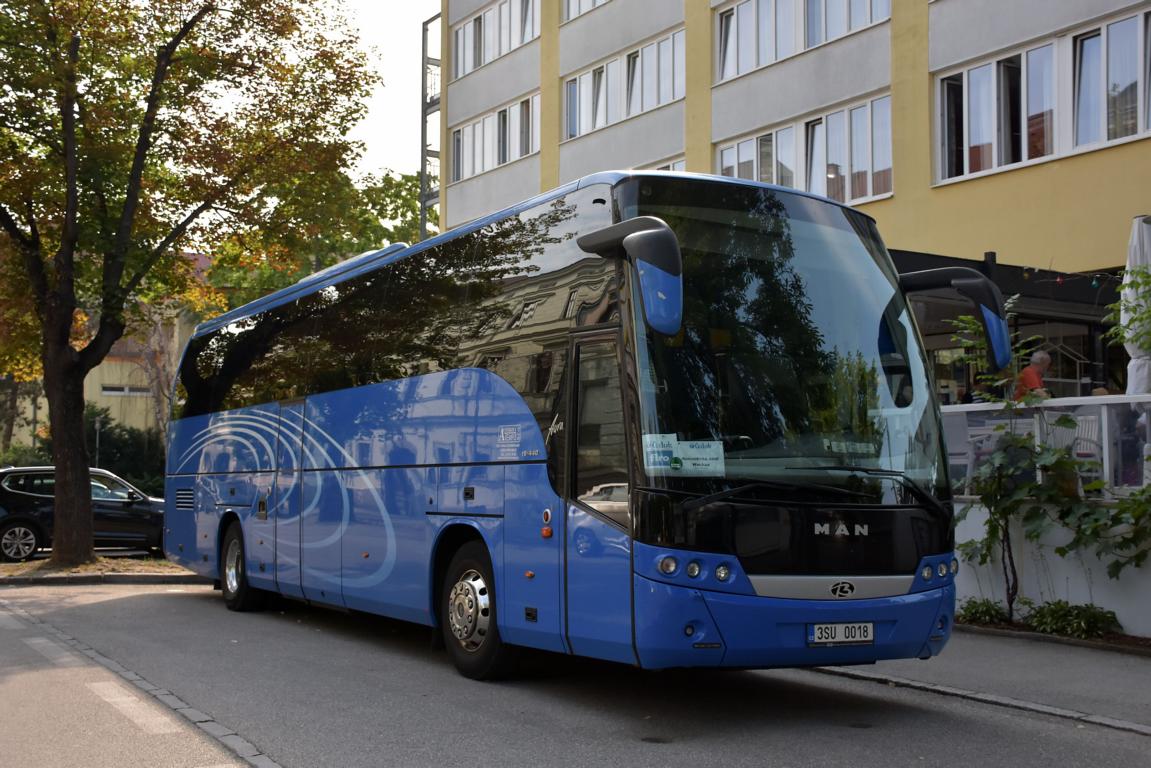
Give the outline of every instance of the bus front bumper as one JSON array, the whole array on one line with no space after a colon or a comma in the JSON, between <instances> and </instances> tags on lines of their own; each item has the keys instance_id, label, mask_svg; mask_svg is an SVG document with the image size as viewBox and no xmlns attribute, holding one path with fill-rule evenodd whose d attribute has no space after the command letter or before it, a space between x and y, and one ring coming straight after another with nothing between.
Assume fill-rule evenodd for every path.
<instances>
[{"instance_id":1,"label":"bus front bumper","mask_svg":"<svg viewBox=\"0 0 1151 768\"><path fill-rule=\"evenodd\" d=\"M950 636L954 614L955 594L954 585L899 596L862 600L791 600L700 590L666 584L635 575L635 646L643 668L694 667L760 668L868 664L881 660L931 657L942 651ZM809 645L809 626L814 624L867 622L873 625L874 642L855 645Z\"/></svg>"}]
</instances>

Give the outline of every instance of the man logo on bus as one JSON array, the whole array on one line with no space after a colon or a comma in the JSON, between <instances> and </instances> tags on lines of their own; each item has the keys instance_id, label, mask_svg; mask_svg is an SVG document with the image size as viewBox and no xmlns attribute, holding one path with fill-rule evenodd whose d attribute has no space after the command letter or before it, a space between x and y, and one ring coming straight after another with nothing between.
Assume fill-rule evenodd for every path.
<instances>
[{"instance_id":1,"label":"man logo on bus","mask_svg":"<svg viewBox=\"0 0 1151 768\"><path fill-rule=\"evenodd\" d=\"M854 593L855 589L853 583L846 581L841 581L835 583L830 586L830 591L833 596L837 598L844 598L849 597Z\"/></svg>"},{"instance_id":2,"label":"man logo on bus","mask_svg":"<svg viewBox=\"0 0 1151 768\"><path fill-rule=\"evenodd\" d=\"M853 534L844 523L838 523L833 532L830 523L814 523L814 535L837 536L869 536L869 526L866 524L855 524Z\"/></svg>"}]
</instances>

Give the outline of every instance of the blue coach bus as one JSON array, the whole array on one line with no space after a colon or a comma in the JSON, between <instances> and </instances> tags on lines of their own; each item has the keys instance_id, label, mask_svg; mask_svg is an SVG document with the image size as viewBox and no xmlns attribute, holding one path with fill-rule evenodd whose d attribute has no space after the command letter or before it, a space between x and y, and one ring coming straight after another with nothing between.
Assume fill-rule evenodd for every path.
<instances>
[{"instance_id":1,"label":"blue coach bus","mask_svg":"<svg viewBox=\"0 0 1151 768\"><path fill-rule=\"evenodd\" d=\"M972 270L947 269L898 276L871 219L842 205L791 190L707 175L598 173L415 246L397 246L351 260L197 327L180 363L168 444L165 547L169 558L219 582L228 608L253 611L271 591L313 603L380 614L436 627L460 672L475 679L506 675L519 646L653 667L702 666L743 668L861 663L938 654L949 638L954 605L953 514L938 407L906 292L951 287L970 298L985 324L993 366L1005 366L1009 350L1000 294Z\"/></svg>"}]
</instances>

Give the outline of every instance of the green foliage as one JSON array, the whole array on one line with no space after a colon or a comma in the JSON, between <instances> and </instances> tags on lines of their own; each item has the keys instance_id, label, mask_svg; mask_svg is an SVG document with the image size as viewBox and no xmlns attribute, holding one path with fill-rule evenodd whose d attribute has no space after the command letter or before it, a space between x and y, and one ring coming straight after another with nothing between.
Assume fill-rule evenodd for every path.
<instances>
[{"instance_id":1,"label":"green foliage","mask_svg":"<svg viewBox=\"0 0 1151 768\"><path fill-rule=\"evenodd\" d=\"M7 466L45 466L51 463L50 453L46 452L42 443L34 447L17 444L13 444L7 450L0 454L0 467Z\"/></svg>"},{"instance_id":2,"label":"green foliage","mask_svg":"<svg viewBox=\"0 0 1151 768\"><path fill-rule=\"evenodd\" d=\"M143 430L125 426L114 421L109 410L89 402L85 406L84 421L85 442L93 465L112 472L151 496L162 496L164 487L164 447L162 435L155 429ZM37 462L43 464L51 463L51 438L43 442L44 460ZM99 455L97 463L96 445L97 419L99 423Z\"/></svg>"},{"instance_id":3,"label":"green foliage","mask_svg":"<svg viewBox=\"0 0 1151 768\"><path fill-rule=\"evenodd\" d=\"M1024 619L1024 623L1032 630L1043 633L1067 636L1084 639L1100 637L1110 633L1120 632L1122 628L1114 612L1092 604L1080 605L1072 605L1062 599L1042 604L1033 608Z\"/></svg>"},{"instance_id":4,"label":"green foliage","mask_svg":"<svg viewBox=\"0 0 1151 768\"><path fill-rule=\"evenodd\" d=\"M997 601L989 598L968 598L961 603L956 613L956 620L963 623L976 624L1000 624L1007 623L1008 619L1007 613L1003 606Z\"/></svg>"},{"instance_id":5,"label":"green foliage","mask_svg":"<svg viewBox=\"0 0 1151 768\"><path fill-rule=\"evenodd\" d=\"M208 276L209 283L223 295L226 305L218 309L235 307L292 284L306 276L358 254L380 249L397 242L413 243L419 240L419 176L413 174L370 176L357 183L344 171L335 170L302 178L291 178L278 185L275 203L266 220L253 227L236 232L217 246Z\"/></svg>"}]
</instances>

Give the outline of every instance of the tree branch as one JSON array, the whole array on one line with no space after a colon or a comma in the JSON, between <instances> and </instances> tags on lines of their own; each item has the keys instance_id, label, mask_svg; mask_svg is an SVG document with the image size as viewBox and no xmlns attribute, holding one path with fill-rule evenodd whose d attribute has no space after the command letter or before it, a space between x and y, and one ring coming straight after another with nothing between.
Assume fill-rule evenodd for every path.
<instances>
[{"instance_id":1,"label":"tree branch","mask_svg":"<svg viewBox=\"0 0 1151 768\"><path fill-rule=\"evenodd\" d=\"M57 291L70 302L74 301L74 269L73 256L79 235L78 218L79 197L78 180L78 156L76 143L76 121L75 106L77 86L77 65L81 40L79 34L73 34L69 43L64 71L64 86L60 106L62 125L65 168L65 212L60 244L54 259L57 276Z\"/></svg>"},{"instance_id":2,"label":"tree branch","mask_svg":"<svg viewBox=\"0 0 1151 768\"><path fill-rule=\"evenodd\" d=\"M143 173L155 129L155 122L160 102L160 92L167 78L172 58L177 48L203 18L216 8L212 3L205 3L194 15L187 19L170 41L158 51L145 111L138 135L136 147L127 185L124 206L109 259L104 262L103 291L105 296L118 288L121 279L139 199Z\"/></svg>"}]
</instances>

